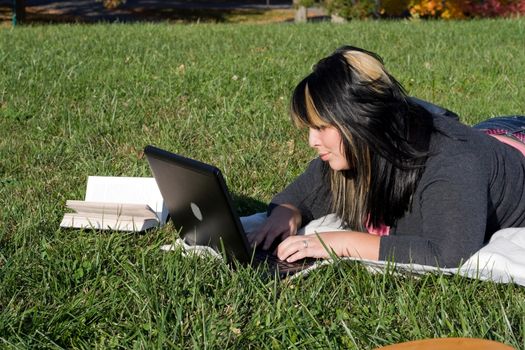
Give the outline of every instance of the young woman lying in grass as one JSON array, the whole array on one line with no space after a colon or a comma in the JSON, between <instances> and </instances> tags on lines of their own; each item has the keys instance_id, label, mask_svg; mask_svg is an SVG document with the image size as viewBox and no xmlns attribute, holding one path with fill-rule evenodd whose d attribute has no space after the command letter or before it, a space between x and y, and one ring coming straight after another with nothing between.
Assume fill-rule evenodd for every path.
<instances>
[{"instance_id":1,"label":"young woman lying in grass","mask_svg":"<svg viewBox=\"0 0 525 350\"><path fill-rule=\"evenodd\" d=\"M407 96L402 86L385 70L381 58L373 53L350 46L340 48L317 64L312 73L299 83L294 92L291 103L291 115L294 122L309 129L309 143L320 155L309 164L305 172L273 199L268 211L268 218L261 228L250 237L250 243L268 248L275 239L282 239L276 251L280 259L292 261L307 257L325 258L329 256L324 244L337 255L448 267L456 267L484 245L497 230L510 227L525 227L525 157L519 150L504 143L501 139L520 147L525 136L525 117L496 118L478 125L484 132L462 124L450 112ZM330 213L336 213L341 219L345 231L329 232L306 236L295 235L299 227ZM499 140L485 133L498 134Z\"/></svg>"}]
</instances>

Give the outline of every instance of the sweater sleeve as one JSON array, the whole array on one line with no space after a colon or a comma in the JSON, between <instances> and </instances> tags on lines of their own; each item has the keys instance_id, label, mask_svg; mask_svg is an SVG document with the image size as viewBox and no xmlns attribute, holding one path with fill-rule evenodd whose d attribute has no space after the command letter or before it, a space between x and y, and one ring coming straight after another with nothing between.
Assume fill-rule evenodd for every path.
<instances>
[{"instance_id":1,"label":"sweater sleeve","mask_svg":"<svg viewBox=\"0 0 525 350\"><path fill-rule=\"evenodd\" d=\"M302 217L302 226L313 220L328 214L330 201L329 184L325 178L326 176L323 163L318 157L310 162L306 170L282 191L273 198L268 209L268 216L276 206L283 204L292 204L300 210Z\"/></svg>"},{"instance_id":2,"label":"sweater sleeve","mask_svg":"<svg viewBox=\"0 0 525 350\"><path fill-rule=\"evenodd\" d=\"M483 171L479 161L474 155L462 154L446 160L435 162L426 169L414 198L413 211L400 220L400 224L393 235L382 237L380 243L380 259L406 263L413 263L445 267L456 267L482 247L485 236L489 202L489 182L487 171Z\"/></svg>"}]
</instances>

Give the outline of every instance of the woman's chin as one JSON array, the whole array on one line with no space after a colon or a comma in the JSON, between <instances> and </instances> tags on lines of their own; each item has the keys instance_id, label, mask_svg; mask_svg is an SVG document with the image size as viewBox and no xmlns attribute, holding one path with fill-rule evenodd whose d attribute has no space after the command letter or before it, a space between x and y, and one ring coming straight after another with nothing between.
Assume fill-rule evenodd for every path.
<instances>
[{"instance_id":1,"label":"woman's chin","mask_svg":"<svg viewBox=\"0 0 525 350\"><path fill-rule=\"evenodd\" d=\"M349 166L346 164L342 164L338 162L329 162L329 165L332 170L337 171L349 170Z\"/></svg>"}]
</instances>

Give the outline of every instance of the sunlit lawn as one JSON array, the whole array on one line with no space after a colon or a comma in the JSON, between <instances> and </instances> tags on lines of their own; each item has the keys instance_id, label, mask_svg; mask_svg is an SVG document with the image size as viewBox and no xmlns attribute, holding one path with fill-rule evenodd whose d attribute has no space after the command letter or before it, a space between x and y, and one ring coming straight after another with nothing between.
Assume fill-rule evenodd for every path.
<instances>
[{"instance_id":1,"label":"sunlit lawn","mask_svg":"<svg viewBox=\"0 0 525 350\"><path fill-rule=\"evenodd\" d=\"M437 275L414 276L370 273L357 263L341 263L316 270L307 276L290 281L266 278L263 272L244 267L232 269L215 261L159 251L159 246L173 241L177 233L171 225L142 235L58 229L66 199L82 199L87 175L151 176L141 151L148 143L214 164L222 169L242 215L263 210L272 196L298 175L314 154L307 148L305 132L293 128L287 117L289 93L316 61L342 44L350 44L376 51L385 58L386 65L411 94L437 103L457 112L467 124L492 115L525 113L525 20L458 22L354 22L344 25L319 24L297 25L77 25L0 28L0 248L0 348L133 348L367 348L421 338L464 336L498 340L518 348L525 348L525 293L522 287Z\"/></svg>"}]
</instances>

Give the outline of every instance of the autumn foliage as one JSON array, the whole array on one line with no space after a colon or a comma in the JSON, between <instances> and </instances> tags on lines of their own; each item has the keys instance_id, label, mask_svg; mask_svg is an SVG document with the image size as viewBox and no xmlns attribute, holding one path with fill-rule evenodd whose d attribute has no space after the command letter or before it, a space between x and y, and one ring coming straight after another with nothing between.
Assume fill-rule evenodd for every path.
<instances>
[{"instance_id":1,"label":"autumn foliage","mask_svg":"<svg viewBox=\"0 0 525 350\"><path fill-rule=\"evenodd\" d=\"M347 18L388 17L436 18L449 19L481 18L482 17L504 17L521 16L525 15L525 0L384 0L380 1L374 0L325 0L325 4L332 13L336 13Z\"/></svg>"},{"instance_id":2,"label":"autumn foliage","mask_svg":"<svg viewBox=\"0 0 525 350\"><path fill-rule=\"evenodd\" d=\"M437 18L453 19L475 17L505 17L516 16L525 14L525 0L450 0L446 1L440 0L415 0L411 2L410 11L410 15L415 16Z\"/></svg>"},{"instance_id":3,"label":"autumn foliage","mask_svg":"<svg viewBox=\"0 0 525 350\"><path fill-rule=\"evenodd\" d=\"M455 0L451 1L433 0L413 0L410 5L409 12L412 17L434 18L453 19L451 18L459 19L465 17L464 9L468 0Z\"/></svg>"},{"instance_id":4,"label":"autumn foliage","mask_svg":"<svg viewBox=\"0 0 525 350\"><path fill-rule=\"evenodd\" d=\"M471 1L466 4L465 11L472 16L481 17L508 17L518 15L525 15L525 0L487 0L485 1Z\"/></svg>"}]
</instances>

